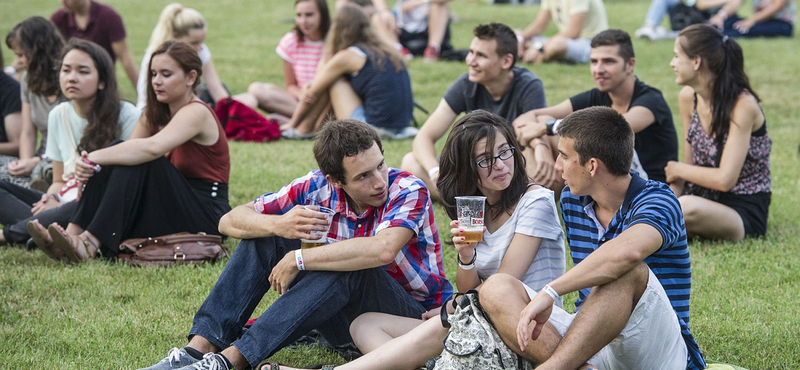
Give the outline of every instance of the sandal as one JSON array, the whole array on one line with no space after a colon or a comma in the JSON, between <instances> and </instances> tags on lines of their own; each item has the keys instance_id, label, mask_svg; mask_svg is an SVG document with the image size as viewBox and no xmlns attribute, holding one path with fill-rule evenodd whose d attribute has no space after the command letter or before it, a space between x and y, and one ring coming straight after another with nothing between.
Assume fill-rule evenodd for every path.
<instances>
[{"instance_id":1,"label":"sandal","mask_svg":"<svg viewBox=\"0 0 800 370\"><path fill-rule=\"evenodd\" d=\"M94 257L99 249L97 245L85 234L74 236L67 234L65 230L55 223L48 226L48 231L53 241L50 248L52 254L62 256L58 259L63 259L70 263L76 264ZM94 248L90 253L90 246Z\"/></svg>"},{"instance_id":2,"label":"sandal","mask_svg":"<svg viewBox=\"0 0 800 370\"><path fill-rule=\"evenodd\" d=\"M34 219L27 223L27 230L31 238L40 250L41 249L49 258L57 260L61 259L60 255L55 254L51 247L53 242L49 234L48 230L41 225L38 220Z\"/></svg>"},{"instance_id":3,"label":"sandal","mask_svg":"<svg viewBox=\"0 0 800 370\"><path fill-rule=\"evenodd\" d=\"M281 368L280 364L276 362L270 362L261 366L260 370L280 370ZM266 367L269 366L269 368Z\"/></svg>"}]
</instances>

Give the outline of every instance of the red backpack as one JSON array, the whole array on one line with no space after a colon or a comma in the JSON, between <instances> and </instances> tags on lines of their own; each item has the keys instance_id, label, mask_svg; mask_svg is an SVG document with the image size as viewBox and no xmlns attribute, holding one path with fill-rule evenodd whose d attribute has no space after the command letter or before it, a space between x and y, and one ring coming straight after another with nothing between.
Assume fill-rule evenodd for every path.
<instances>
[{"instance_id":1,"label":"red backpack","mask_svg":"<svg viewBox=\"0 0 800 370\"><path fill-rule=\"evenodd\" d=\"M274 119L269 119L253 109L240 102L228 97L216 103L215 112L226 133L229 140L260 142L274 141L281 137L279 125L278 121Z\"/></svg>"}]
</instances>

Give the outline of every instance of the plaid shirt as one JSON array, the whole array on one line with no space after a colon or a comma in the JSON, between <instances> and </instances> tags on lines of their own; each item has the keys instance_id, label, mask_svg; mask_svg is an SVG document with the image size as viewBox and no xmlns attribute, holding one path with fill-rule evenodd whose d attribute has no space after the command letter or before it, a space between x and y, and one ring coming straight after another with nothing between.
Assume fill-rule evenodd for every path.
<instances>
[{"instance_id":1,"label":"plaid shirt","mask_svg":"<svg viewBox=\"0 0 800 370\"><path fill-rule=\"evenodd\" d=\"M315 204L331 208L336 212L327 236L329 244L337 241L360 237L372 237L382 230L391 227L404 227L413 230L415 234L401 250L392 263L383 267L404 289L427 308L439 307L452 293L454 289L445 276L442 254L437 228L435 223L432 204L423 182L406 172L390 168L388 176L389 185L387 202L381 207L370 207L363 213L359 215L348 205L345 192L329 183L319 170L315 170L300 178L296 179L275 193L267 193L254 200L254 210L263 214L285 214L296 205Z\"/></svg>"}]
</instances>

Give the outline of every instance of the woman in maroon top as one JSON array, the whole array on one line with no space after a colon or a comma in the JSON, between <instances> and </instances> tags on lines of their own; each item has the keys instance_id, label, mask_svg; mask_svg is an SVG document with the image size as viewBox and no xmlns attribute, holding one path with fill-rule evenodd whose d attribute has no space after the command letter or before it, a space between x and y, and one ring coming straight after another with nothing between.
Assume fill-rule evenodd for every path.
<instances>
[{"instance_id":1,"label":"woman in maroon top","mask_svg":"<svg viewBox=\"0 0 800 370\"><path fill-rule=\"evenodd\" d=\"M149 67L147 107L128 141L89 153L82 153L82 161L76 165L76 177L87 180L79 206L66 230L54 223L47 228L35 223L31 225L32 237L43 251L52 258L75 263L101 255L110 259L118 255L118 246L122 240L135 237L148 237L184 231L218 234L218 219L229 210L227 185L230 169L229 153L225 133L210 108L196 98L193 91L202 73L202 63L194 49L181 41L167 41L153 53Z\"/></svg>"}]
</instances>

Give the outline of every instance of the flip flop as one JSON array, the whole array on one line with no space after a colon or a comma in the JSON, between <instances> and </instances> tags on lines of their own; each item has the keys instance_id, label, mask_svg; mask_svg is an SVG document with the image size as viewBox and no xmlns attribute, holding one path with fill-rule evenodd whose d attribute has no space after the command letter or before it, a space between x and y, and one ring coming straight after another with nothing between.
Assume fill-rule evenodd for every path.
<instances>
[{"instance_id":1,"label":"flip flop","mask_svg":"<svg viewBox=\"0 0 800 370\"><path fill-rule=\"evenodd\" d=\"M53 241L50 247L51 253L63 256L59 259L63 259L70 263L77 264L81 262L81 259L78 254L75 246L73 246L73 242L69 235L65 235L57 226L56 224L52 224L48 227L48 231Z\"/></svg>"},{"instance_id":2,"label":"flip flop","mask_svg":"<svg viewBox=\"0 0 800 370\"><path fill-rule=\"evenodd\" d=\"M269 366L269 370L280 370L281 368L280 364L275 362L270 362L261 366L260 370L267 370L267 366Z\"/></svg>"}]
</instances>

